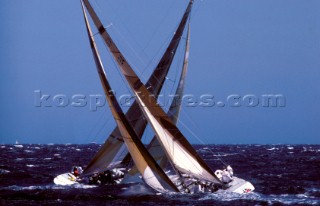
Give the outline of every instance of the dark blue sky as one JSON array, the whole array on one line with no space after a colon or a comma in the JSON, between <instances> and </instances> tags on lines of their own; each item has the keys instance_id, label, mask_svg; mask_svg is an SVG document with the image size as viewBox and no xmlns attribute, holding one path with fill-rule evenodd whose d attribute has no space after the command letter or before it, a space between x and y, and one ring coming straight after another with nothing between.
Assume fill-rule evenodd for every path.
<instances>
[{"instance_id":1,"label":"dark blue sky","mask_svg":"<svg viewBox=\"0 0 320 206\"><path fill-rule=\"evenodd\" d=\"M215 102L221 101L227 103L227 96L235 94L243 97L250 94L261 100L257 106L250 108L244 100L241 107L224 106L200 107L183 107L179 127L192 143L200 143L193 133L204 143L289 143L320 143L320 111L319 107L320 97L320 0L267 0L263 1L251 0L205 0L195 2L191 20L191 42L190 61L185 93L198 97L202 94L214 95ZM5 0L0 3L1 46L0 63L1 68L0 143L14 143L16 139L22 143L75 143L102 142L115 125L107 105L90 112L89 103L84 107L74 107L70 105L63 107L55 107L52 99L53 95L64 94L71 100L72 95L81 94L89 96L103 93L90 50L81 9L79 1ZM148 78L164 50L187 5L187 0L136 1L126 0L96 0L91 2L130 63L144 82ZM101 40L97 39L107 72L113 87L118 95L128 93L128 88L116 69ZM284 107L263 107L261 96L267 94L282 94L286 101ZM169 76L171 80L165 86L165 94L169 94L180 69L183 48L180 48ZM39 90L44 94L49 94L51 107L35 107L35 90ZM153 133L149 128L147 134Z\"/></svg>"}]
</instances>

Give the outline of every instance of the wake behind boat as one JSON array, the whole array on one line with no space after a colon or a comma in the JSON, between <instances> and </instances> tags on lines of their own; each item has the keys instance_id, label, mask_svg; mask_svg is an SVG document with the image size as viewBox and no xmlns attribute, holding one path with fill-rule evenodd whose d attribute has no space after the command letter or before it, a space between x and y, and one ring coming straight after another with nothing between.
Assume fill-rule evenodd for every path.
<instances>
[{"instance_id":1,"label":"wake behind boat","mask_svg":"<svg viewBox=\"0 0 320 206\"><path fill-rule=\"evenodd\" d=\"M122 54L95 12L88 0L82 0L82 7L88 35L97 70L111 111L117 125L104 144L83 171L74 170L73 172L60 175L55 178L54 183L62 185L71 185L84 180L94 183L114 184L143 181L150 187L159 192L184 192L188 193L205 192L214 192L218 190L224 190L239 193L248 193L254 190L253 185L249 182L234 176L232 166L224 164L222 169L213 171L196 151L176 125L180 113L182 96L184 91L185 79L188 67L190 35L190 27L188 26L186 39L184 61L174 101L166 113L156 102L165 80L188 21L194 0L190 1L174 35L165 52L147 83L143 84ZM117 65L134 95L136 100L125 115L122 110L109 83L87 16L88 12L98 31L107 46ZM151 126L155 134L149 145L145 148L141 140L147 124ZM168 174L166 170L168 163L174 174Z\"/></svg>"}]
</instances>

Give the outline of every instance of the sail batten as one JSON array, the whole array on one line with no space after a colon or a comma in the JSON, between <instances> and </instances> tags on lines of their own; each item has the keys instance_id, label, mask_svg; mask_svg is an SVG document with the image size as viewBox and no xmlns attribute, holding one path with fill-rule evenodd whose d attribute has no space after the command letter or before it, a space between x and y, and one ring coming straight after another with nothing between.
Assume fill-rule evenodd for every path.
<instances>
[{"instance_id":1,"label":"sail batten","mask_svg":"<svg viewBox=\"0 0 320 206\"><path fill-rule=\"evenodd\" d=\"M96 46L88 20L86 14L84 6L82 0L82 7L83 11L88 34L92 51L101 83L103 87L106 97L108 103L112 114L118 126L120 132L127 147L133 158L134 162L146 183L157 191L166 192L166 191L177 192L178 190L172 182L158 165L146 149L127 120L121 108L114 95L110 85L107 79L99 53Z\"/></svg>"},{"instance_id":2,"label":"sail batten","mask_svg":"<svg viewBox=\"0 0 320 206\"><path fill-rule=\"evenodd\" d=\"M98 152L96 154L89 163L85 169L83 175L90 175L96 173L102 172L106 170L111 169L120 165L120 163L125 164L131 159L130 156L126 150L126 146L124 144L118 127L116 127L109 136ZM184 14L176 31L173 36L171 41L168 46L163 56L159 62L153 73L147 81L146 86L150 92L157 98L159 94L169 70L169 68L172 63L174 57L186 24L187 20L189 17L191 9L190 3ZM146 127L147 121L144 117L142 112L139 107L138 103L135 100L134 102L127 112L126 117L136 132L137 136L141 138ZM84 3L93 19L95 24L106 43L108 45L113 43L113 41L107 38L105 34L106 31L98 17L87 0L85 0Z\"/></svg>"},{"instance_id":3,"label":"sail batten","mask_svg":"<svg viewBox=\"0 0 320 206\"><path fill-rule=\"evenodd\" d=\"M216 177L214 173L201 157L197 153L191 145L180 131L157 103L156 99L152 96L131 67L127 62L125 58L117 47L113 42L111 37L105 29L100 34L107 43L107 47L117 63L120 70L126 79L136 98L142 111L155 132L158 139L162 146L166 151L170 160L181 171L203 180L207 180L219 184L221 184L220 180ZM91 6L87 0L85 0L86 6L97 28L99 28L101 23L100 21L95 15ZM186 10L191 10L192 2L191 0Z\"/></svg>"}]
</instances>

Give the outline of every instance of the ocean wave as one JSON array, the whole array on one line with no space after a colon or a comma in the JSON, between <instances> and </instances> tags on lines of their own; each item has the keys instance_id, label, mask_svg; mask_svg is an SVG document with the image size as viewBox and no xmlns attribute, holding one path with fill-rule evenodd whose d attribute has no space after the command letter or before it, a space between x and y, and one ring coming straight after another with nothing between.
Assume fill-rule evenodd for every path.
<instances>
[{"instance_id":1,"label":"ocean wave","mask_svg":"<svg viewBox=\"0 0 320 206\"><path fill-rule=\"evenodd\" d=\"M10 190L15 191L32 190L66 190L74 188L75 189L88 189L95 188L98 186L94 185L76 184L68 186L63 186L52 184L48 184L50 185L39 185L33 186L35 185L27 186L23 186L13 185L5 187L0 187L0 190Z\"/></svg>"},{"instance_id":2,"label":"ocean wave","mask_svg":"<svg viewBox=\"0 0 320 206\"><path fill-rule=\"evenodd\" d=\"M123 188L124 191L121 194L121 196L136 196L151 195L155 194L154 191L153 191L148 188L143 184L134 184L130 186L125 188L125 189Z\"/></svg>"},{"instance_id":3,"label":"ocean wave","mask_svg":"<svg viewBox=\"0 0 320 206\"><path fill-rule=\"evenodd\" d=\"M222 191L218 191L218 192L206 195L206 196L199 199L200 201L203 200L212 200L227 201L248 200L261 201L266 202L269 204L275 204L279 203L288 205L297 204L305 204L316 205L320 204L320 200L317 198L304 194L300 194L294 195L290 194L272 195L274 194L269 195L259 194L261 193L254 192L247 194L240 194Z\"/></svg>"},{"instance_id":4,"label":"ocean wave","mask_svg":"<svg viewBox=\"0 0 320 206\"><path fill-rule=\"evenodd\" d=\"M39 167L36 165L28 164L25 166L30 167Z\"/></svg>"},{"instance_id":5,"label":"ocean wave","mask_svg":"<svg viewBox=\"0 0 320 206\"><path fill-rule=\"evenodd\" d=\"M235 155L238 155L240 153L226 153L224 154L220 154L214 155L212 156L219 157L223 157Z\"/></svg>"},{"instance_id":6,"label":"ocean wave","mask_svg":"<svg viewBox=\"0 0 320 206\"><path fill-rule=\"evenodd\" d=\"M1 169L0 170L0 175L6 174L11 172L9 170Z\"/></svg>"}]
</instances>

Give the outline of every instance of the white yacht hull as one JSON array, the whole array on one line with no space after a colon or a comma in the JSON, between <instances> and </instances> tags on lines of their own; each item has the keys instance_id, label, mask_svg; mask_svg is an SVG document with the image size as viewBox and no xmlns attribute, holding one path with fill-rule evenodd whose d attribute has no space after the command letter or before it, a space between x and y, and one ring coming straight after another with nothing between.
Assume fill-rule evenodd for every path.
<instances>
[{"instance_id":1,"label":"white yacht hull","mask_svg":"<svg viewBox=\"0 0 320 206\"><path fill-rule=\"evenodd\" d=\"M233 181L228 184L229 187L226 189L224 190L231 192L242 194L250 193L251 192L255 189L253 185L249 182L243 179L237 177L233 177Z\"/></svg>"},{"instance_id":2,"label":"white yacht hull","mask_svg":"<svg viewBox=\"0 0 320 206\"><path fill-rule=\"evenodd\" d=\"M65 174L58 175L58 176L54 178L54 183L57 185L67 186L68 185L78 184L77 179L73 174L69 173L63 173Z\"/></svg>"}]
</instances>

